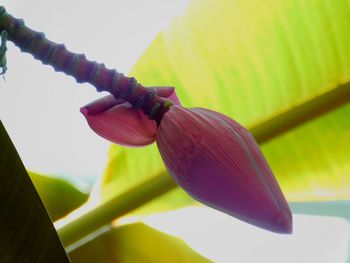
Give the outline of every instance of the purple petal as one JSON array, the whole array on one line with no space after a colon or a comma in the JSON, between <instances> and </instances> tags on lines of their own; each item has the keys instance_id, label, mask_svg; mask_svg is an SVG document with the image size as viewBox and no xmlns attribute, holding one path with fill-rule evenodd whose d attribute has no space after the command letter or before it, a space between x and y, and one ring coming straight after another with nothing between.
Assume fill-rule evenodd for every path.
<instances>
[{"instance_id":1,"label":"purple petal","mask_svg":"<svg viewBox=\"0 0 350 263\"><path fill-rule=\"evenodd\" d=\"M84 108L88 113L90 115L96 115L102 113L107 110L113 107L127 102L123 100L116 99L113 95L108 95L104 97L103 97L92 102L84 106L82 109Z\"/></svg>"},{"instance_id":2,"label":"purple petal","mask_svg":"<svg viewBox=\"0 0 350 263\"><path fill-rule=\"evenodd\" d=\"M155 141L156 133L157 129L156 124L153 120L149 120L145 114L140 109L133 109L129 103L122 100L115 99L113 95L109 95L88 104L80 109L81 113L85 116L91 129L104 138L114 143L131 147L136 147L148 145ZM158 96L171 99L176 104L180 104L173 87L154 87Z\"/></svg>"},{"instance_id":3,"label":"purple petal","mask_svg":"<svg viewBox=\"0 0 350 263\"><path fill-rule=\"evenodd\" d=\"M114 106L103 112L95 115L90 115L88 109L84 107L80 110L86 118L91 129L104 138L114 143L131 147L144 146L153 143L155 139L156 129L156 123L153 121L148 119L141 110L131 108L126 102L120 105Z\"/></svg>"},{"instance_id":4,"label":"purple petal","mask_svg":"<svg viewBox=\"0 0 350 263\"><path fill-rule=\"evenodd\" d=\"M201 108L186 109L179 106L175 106L164 115L157 133L157 144L162 157L169 172L177 182L183 188L195 199L207 205L254 225L279 233L292 233L292 218L290 210L278 184L257 144L254 139L246 129L233 120L219 113Z\"/></svg>"}]
</instances>

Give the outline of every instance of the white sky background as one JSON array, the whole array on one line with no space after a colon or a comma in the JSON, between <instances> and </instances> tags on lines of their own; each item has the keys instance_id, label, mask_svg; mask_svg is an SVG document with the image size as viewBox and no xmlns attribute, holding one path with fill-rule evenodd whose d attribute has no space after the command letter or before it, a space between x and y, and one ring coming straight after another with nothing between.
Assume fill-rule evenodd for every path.
<instances>
[{"instance_id":1,"label":"white sky background","mask_svg":"<svg viewBox=\"0 0 350 263\"><path fill-rule=\"evenodd\" d=\"M0 116L18 151L27 168L45 174L64 176L72 178L80 178L90 182L102 172L106 162L109 143L92 132L79 111L80 107L101 96L93 87L87 84L77 84L72 78L60 73L55 72L50 66L43 65L30 55L22 53L13 44L9 42L7 55L8 63L8 70L5 81L0 80ZM88 59L95 60L124 73L128 72L159 31L167 25L173 16L180 12L186 5L187 0L154 0L140 1L136 0L118 1L80 1L10 0L0 2L6 8L9 13L18 18L23 18L28 26L35 30L44 32L49 39L59 43L65 43L69 50L80 53L85 53Z\"/></svg>"},{"instance_id":2,"label":"white sky background","mask_svg":"<svg viewBox=\"0 0 350 263\"><path fill-rule=\"evenodd\" d=\"M22 53L9 42L7 55L8 61L8 70L5 81L0 79L0 116L27 168L41 173L82 179L90 183L103 171L107 158L109 143L92 132L79 111L80 107L101 96L88 84L78 84L70 77L56 72L49 66L42 65L30 55ZM163 28L186 6L187 0L163 0L83 1L8 0L0 2L15 17L24 18L27 25L38 31L43 31L49 39L59 43L64 43L72 51L86 54L88 59L95 60L124 73L128 72L159 31ZM229 217L216 214L207 208L207 212L187 212L180 214L147 219L146 222L157 228L182 237L196 249L205 255L220 262L328 262L333 263L344 262L348 234L348 227L344 220L310 217L297 217L295 234L283 237L250 227Z\"/></svg>"}]
</instances>

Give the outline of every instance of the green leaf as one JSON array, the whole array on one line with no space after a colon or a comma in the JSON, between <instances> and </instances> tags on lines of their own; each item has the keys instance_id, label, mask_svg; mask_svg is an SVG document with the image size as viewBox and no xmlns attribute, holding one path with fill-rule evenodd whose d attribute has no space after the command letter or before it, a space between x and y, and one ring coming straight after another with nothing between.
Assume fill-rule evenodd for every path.
<instances>
[{"instance_id":1,"label":"green leaf","mask_svg":"<svg viewBox=\"0 0 350 263\"><path fill-rule=\"evenodd\" d=\"M132 224L113 228L76 249L69 253L72 262L79 262L92 263L99 262L110 263L114 262L123 263L145 262L160 263L165 262L170 263L174 262L188 263L211 262L190 248L185 242L180 239L161 232L141 223Z\"/></svg>"},{"instance_id":2,"label":"green leaf","mask_svg":"<svg viewBox=\"0 0 350 263\"><path fill-rule=\"evenodd\" d=\"M46 176L36 173L28 171L31 179L34 185L52 220L55 221L61 218L67 214L80 206L88 200L88 194L79 190L69 182L63 179Z\"/></svg>"},{"instance_id":3,"label":"green leaf","mask_svg":"<svg viewBox=\"0 0 350 263\"><path fill-rule=\"evenodd\" d=\"M174 85L182 103L185 107L204 107L221 112L235 119L248 127L258 135L256 128L268 130L269 126L281 112L286 113L280 123L288 123L288 117L299 111L299 118L293 118L294 124L286 127L282 132L273 132L262 148L288 200L292 201L345 199L350 197L349 160L350 153L349 114L349 106L343 104L349 101L349 87L345 86L346 97L340 102L331 100L332 91L350 80L350 6L346 0L332 1L306 1L302 0L286 1L273 0L265 1L204 1L191 1L186 12L174 20L170 27L159 34L134 67L131 73L145 86ZM163 171L164 167L155 146L140 149L127 149L116 146L111 147L109 163L102 184L102 196L108 199L115 191L124 190L133 185ZM333 106L327 106L328 112L308 107L310 119L301 117L304 103L317 100L320 94L327 94L323 98L326 106L328 102ZM183 205L193 201L179 191L175 198ZM152 205L162 207L165 200L160 198Z\"/></svg>"},{"instance_id":4,"label":"green leaf","mask_svg":"<svg viewBox=\"0 0 350 263\"><path fill-rule=\"evenodd\" d=\"M21 262L57 262L61 263L69 261L64 249L61 244L54 227L21 161L5 129L0 120L0 211L0 261L4 263Z\"/></svg>"}]
</instances>

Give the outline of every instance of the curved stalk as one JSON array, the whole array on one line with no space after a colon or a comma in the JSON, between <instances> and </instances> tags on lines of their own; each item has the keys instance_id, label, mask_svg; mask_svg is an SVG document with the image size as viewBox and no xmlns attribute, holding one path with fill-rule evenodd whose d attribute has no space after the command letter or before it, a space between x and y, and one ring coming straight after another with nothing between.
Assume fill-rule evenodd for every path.
<instances>
[{"instance_id":1,"label":"curved stalk","mask_svg":"<svg viewBox=\"0 0 350 263\"><path fill-rule=\"evenodd\" d=\"M8 14L3 6L0 6L0 33L4 31L8 33L8 40L13 42L23 52L29 53L44 64L51 65L55 71L62 72L74 78L79 83L89 83L95 87L98 92L105 91L111 93L114 97L128 102L135 108L140 108L149 118L154 120L159 124L165 112L169 110L173 102L160 97L155 93L154 89L146 88L139 84L135 78L129 78L120 73L115 70L107 69L104 64L100 64L93 61L87 60L84 54L76 54L67 50L65 45L55 43L47 39L43 33L35 31L27 27L22 19L18 19Z\"/></svg>"}]
</instances>

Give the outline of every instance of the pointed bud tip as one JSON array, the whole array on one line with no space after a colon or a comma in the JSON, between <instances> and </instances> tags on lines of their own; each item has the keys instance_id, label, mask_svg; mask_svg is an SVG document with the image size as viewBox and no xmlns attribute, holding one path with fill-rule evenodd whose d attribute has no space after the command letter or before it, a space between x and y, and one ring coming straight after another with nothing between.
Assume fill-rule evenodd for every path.
<instances>
[{"instance_id":1,"label":"pointed bud tip","mask_svg":"<svg viewBox=\"0 0 350 263\"><path fill-rule=\"evenodd\" d=\"M283 210L276 216L274 220L270 221L270 224L264 226L264 224L260 226L265 229L275 233L282 234L292 234L293 230L293 220L292 215L290 210L289 209L287 210ZM258 223L257 226L259 226L260 225Z\"/></svg>"},{"instance_id":2,"label":"pointed bud tip","mask_svg":"<svg viewBox=\"0 0 350 263\"><path fill-rule=\"evenodd\" d=\"M282 212L279 216L276 221L276 228L278 233L283 234L292 234L293 230L293 222L291 214L289 210L288 212Z\"/></svg>"}]
</instances>

